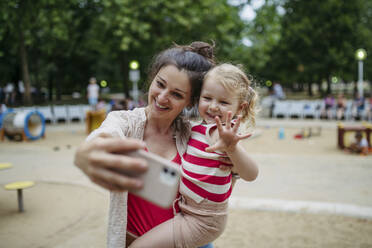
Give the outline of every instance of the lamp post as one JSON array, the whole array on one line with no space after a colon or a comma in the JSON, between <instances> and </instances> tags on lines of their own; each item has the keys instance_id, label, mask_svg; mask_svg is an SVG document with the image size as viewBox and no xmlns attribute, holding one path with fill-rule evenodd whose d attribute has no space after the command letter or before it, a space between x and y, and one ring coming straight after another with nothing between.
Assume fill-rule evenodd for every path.
<instances>
[{"instance_id":1,"label":"lamp post","mask_svg":"<svg viewBox=\"0 0 372 248\"><path fill-rule=\"evenodd\" d=\"M140 78L140 71L138 70L139 66L139 65L138 61L134 60L129 63L130 70L129 73L129 77L132 82L133 82L132 95L136 105L138 104L138 98L139 94L138 89L138 84L137 84Z\"/></svg>"},{"instance_id":2,"label":"lamp post","mask_svg":"<svg viewBox=\"0 0 372 248\"><path fill-rule=\"evenodd\" d=\"M358 84L357 82L358 92L360 97L363 97L363 60L366 58L367 54L365 50L361 48L357 50L355 54L356 58L358 61Z\"/></svg>"}]
</instances>

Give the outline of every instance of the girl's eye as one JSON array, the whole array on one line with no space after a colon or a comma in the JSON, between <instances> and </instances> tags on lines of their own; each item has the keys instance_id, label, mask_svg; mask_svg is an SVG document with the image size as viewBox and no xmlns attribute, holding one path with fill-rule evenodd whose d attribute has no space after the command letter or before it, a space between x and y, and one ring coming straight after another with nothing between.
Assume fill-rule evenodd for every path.
<instances>
[{"instance_id":1,"label":"girl's eye","mask_svg":"<svg viewBox=\"0 0 372 248\"><path fill-rule=\"evenodd\" d=\"M182 95L176 92L171 93L174 94L172 95L179 99L182 99L184 97Z\"/></svg>"},{"instance_id":2,"label":"girl's eye","mask_svg":"<svg viewBox=\"0 0 372 248\"><path fill-rule=\"evenodd\" d=\"M221 104L226 105L230 104L229 103L225 101L221 101Z\"/></svg>"},{"instance_id":3,"label":"girl's eye","mask_svg":"<svg viewBox=\"0 0 372 248\"><path fill-rule=\"evenodd\" d=\"M211 98L209 97L204 96L203 98L206 100L211 100Z\"/></svg>"}]
</instances>

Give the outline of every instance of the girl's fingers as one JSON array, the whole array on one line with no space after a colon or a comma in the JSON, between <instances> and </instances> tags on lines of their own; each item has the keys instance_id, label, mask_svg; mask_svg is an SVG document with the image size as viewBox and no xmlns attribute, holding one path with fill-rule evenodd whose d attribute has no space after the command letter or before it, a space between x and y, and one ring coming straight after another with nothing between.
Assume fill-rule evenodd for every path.
<instances>
[{"instance_id":1,"label":"girl's fingers","mask_svg":"<svg viewBox=\"0 0 372 248\"><path fill-rule=\"evenodd\" d=\"M220 119L217 115L217 117L215 117L215 119L217 127L219 133L220 135L223 131L223 127Z\"/></svg>"},{"instance_id":2,"label":"girl's fingers","mask_svg":"<svg viewBox=\"0 0 372 248\"><path fill-rule=\"evenodd\" d=\"M205 149L206 152L214 152L220 148L218 145L219 144L214 144L216 145L210 146L206 148Z\"/></svg>"},{"instance_id":3,"label":"girl's fingers","mask_svg":"<svg viewBox=\"0 0 372 248\"><path fill-rule=\"evenodd\" d=\"M231 169L232 166L222 165L221 165L220 164L219 169L220 169L224 171L232 170Z\"/></svg>"},{"instance_id":4,"label":"girl's fingers","mask_svg":"<svg viewBox=\"0 0 372 248\"><path fill-rule=\"evenodd\" d=\"M225 164L228 165L232 165L232 163L229 157L220 157L219 161L220 161Z\"/></svg>"},{"instance_id":5,"label":"girl's fingers","mask_svg":"<svg viewBox=\"0 0 372 248\"><path fill-rule=\"evenodd\" d=\"M241 135L238 136L238 139L241 140L251 137L252 135L250 132L249 134Z\"/></svg>"},{"instance_id":6,"label":"girl's fingers","mask_svg":"<svg viewBox=\"0 0 372 248\"><path fill-rule=\"evenodd\" d=\"M238 132L238 129L240 125L241 120L241 116L239 115L236 122L235 121L235 125L233 127L233 132L236 133Z\"/></svg>"},{"instance_id":7,"label":"girl's fingers","mask_svg":"<svg viewBox=\"0 0 372 248\"><path fill-rule=\"evenodd\" d=\"M230 129L231 127L232 113L231 111L228 111L226 125L226 129Z\"/></svg>"},{"instance_id":8,"label":"girl's fingers","mask_svg":"<svg viewBox=\"0 0 372 248\"><path fill-rule=\"evenodd\" d=\"M205 151L208 152L214 152L216 149L212 146L205 148Z\"/></svg>"}]
</instances>

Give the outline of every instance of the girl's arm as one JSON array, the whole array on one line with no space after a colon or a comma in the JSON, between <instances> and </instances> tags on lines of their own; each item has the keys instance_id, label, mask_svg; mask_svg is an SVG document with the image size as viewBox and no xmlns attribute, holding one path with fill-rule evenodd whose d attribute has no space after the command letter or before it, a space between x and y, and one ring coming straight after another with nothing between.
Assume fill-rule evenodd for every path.
<instances>
[{"instance_id":1,"label":"girl's arm","mask_svg":"<svg viewBox=\"0 0 372 248\"><path fill-rule=\"evenodd\" d=\"M234 165L234 168L241 178L247 181L252 181L256 179L258 175L258 167L255 161L251 159L252 158L248 155L246 150L238 143L237 145L236 143L235 149L227 150L226 151L229 157Z\"/></svg>"},{"instance_id":2,"label":"girl's arm","mask_svg":"<svg viewBox=\"0 0 372 248\"><path fill-rule=\"evenodd\" d=\"M251 136L251 134L241 135L238 134L238 130L240 123L240 115L238 118L234 126L235 127L231 127L231 112L228 113L227 121L225 126L223 126L219 118L216 116L216 121L218 132L218 134L215 131L215 135L218 135L217 142L212 146L206 148L206 152L213 152L217 150L225 151L229 157L231 161L234 166L234 171L236 171L242 179L249 181L255 180L258 174L258 167L254 160L252 160L245 149L239 143L240 140L247 138Z\"/></svg>"}]
</instances>

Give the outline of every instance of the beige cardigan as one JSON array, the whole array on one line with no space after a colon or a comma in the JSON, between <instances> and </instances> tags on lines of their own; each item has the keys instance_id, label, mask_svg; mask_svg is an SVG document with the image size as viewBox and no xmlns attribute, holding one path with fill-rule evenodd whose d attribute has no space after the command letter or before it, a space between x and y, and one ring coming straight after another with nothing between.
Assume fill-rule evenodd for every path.
<instances>
[{"instance_id":1,"label":"beige cardigan","mask_svg":"<svg viewBox=\"0 0 372 248\"><path fill-rule=\"evenodd\" d=\"M100 127L91 133L87 138L88 141L101 133L108 133L115 137L122 137L120 138L129 137L143 139L145 125L147 120L145 112L145 108L137 108L131 111L116 111L110 112ZM107 247L112 248L121 248L125 247L126 237L127 215L127 192L110 192L110 203L108 224L107 243ZM181 155L185 152L188 139L190 135L190 123L178 117L174 125L177 150Z\"/></svg>"}]
</instances>

